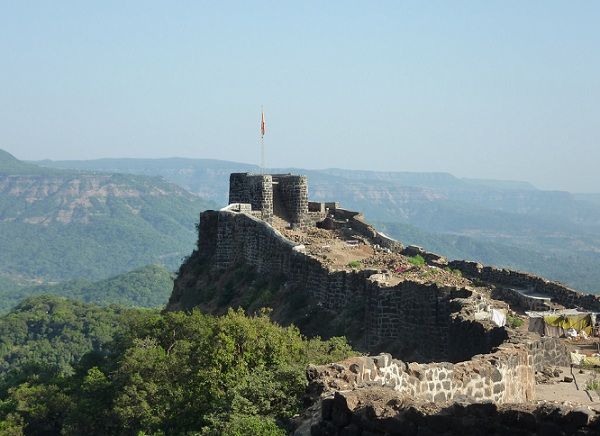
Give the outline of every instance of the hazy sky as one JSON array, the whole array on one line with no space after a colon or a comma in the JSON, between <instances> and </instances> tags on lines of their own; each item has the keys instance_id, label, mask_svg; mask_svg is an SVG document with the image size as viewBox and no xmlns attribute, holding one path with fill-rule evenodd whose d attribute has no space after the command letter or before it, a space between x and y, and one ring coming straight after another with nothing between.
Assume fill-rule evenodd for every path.
<instances>
[{"instance_id":1,"label":"hazy sky","mask_svg":"<svg viewBox=\"0 0 600 436\"><path fill-rule=\"evenodd\" d=\"M139 1L54 1L0 1L0 147L23 159L82 159L104 157L182 157L215 158L257 163L259 159L258 133L261 103L266 108L268 166L325 167L409 171L448 171L458 176L529 180L541 188L600 192L600 1L388 1L372 1L172 2Z\"/></svg>"}]
</instances>

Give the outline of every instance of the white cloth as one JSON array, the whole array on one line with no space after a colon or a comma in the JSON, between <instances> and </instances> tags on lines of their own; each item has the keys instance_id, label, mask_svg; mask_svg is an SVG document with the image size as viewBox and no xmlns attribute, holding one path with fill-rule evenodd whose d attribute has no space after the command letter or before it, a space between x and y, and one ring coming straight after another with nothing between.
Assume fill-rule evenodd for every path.
<instances>
[{"instance_id":1,"label":"white cloth","mask_svg":"<svg viewBox=\"0 0 600 436\"><path fill-rule=\"evenodd\" d=\"M505 326L506 322L506 315L503 311L496 309L492 309L491 312L491 319L498 327L502 327Z\"/></svg>"}]
</instances>

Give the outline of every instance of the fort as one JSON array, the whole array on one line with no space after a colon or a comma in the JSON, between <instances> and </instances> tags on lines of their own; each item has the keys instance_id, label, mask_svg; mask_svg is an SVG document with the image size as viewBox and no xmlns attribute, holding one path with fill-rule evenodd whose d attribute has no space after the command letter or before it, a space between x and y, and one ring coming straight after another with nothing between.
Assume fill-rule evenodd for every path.
<instances>
[{"instance_id":1,"label":"fort","mask_svg":"<svg viewBox=\"0 0 600 436\"><path fill-rule=\"evenodd\" d=\"M370 355L309 370L310 388L319 410L304 420L304 434L356 434L369 430L358 404L373 406L377 398L394 398L401 403L410 399L414 403L442 405L458 403L506 405L529 404L536 400L536 375L547 368L570 367L569 347L561 338L545 337L508 326L497 319L516 309L544 309L562 307L600 311L600 299L530 274L484 266L476 262L453 261L415 246L408 247L378 231L365 220L362 214L342 208L337 202L309 202L307 177L298 175L234 173L230 175L229 205L221 210L201 212L198 247L180 268L168 310L188 309L195 306L214 312L235 304L257 308L251 296L269 294L259 302L273 308L273 318L282 323L294 322L307 335L317 334L325 338L344 333L355 348ZM408 426L417 424L405 417L406 409L397 405L390 409L389 402L380 407L388 413L404 416ZM593 412L574 431L591 428L597 420ZM241 274L250 279L237 291L232 284ZM538 425L535 419L528 424L534 431ZM497 420L505 416L495 407ZM349 391L354 403L350 408ZM470 415L469 408L460 413Z\"/></svg>"}]
</instances>

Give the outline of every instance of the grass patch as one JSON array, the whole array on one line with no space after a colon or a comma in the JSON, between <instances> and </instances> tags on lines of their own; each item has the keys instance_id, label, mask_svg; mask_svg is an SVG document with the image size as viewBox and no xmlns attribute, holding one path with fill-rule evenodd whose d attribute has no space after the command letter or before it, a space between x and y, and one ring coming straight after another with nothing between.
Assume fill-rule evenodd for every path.
<instances>
[{"instance_id":1,"label":"grass patch","mask_svg":"<svg viewBox=\"0 0 600 436\"><path fill-rule=\"evenodd\" d=\"M600 390L600 381L595 375L593 378L589 379L585 386L586 391L587 390L598 391Z\"/></svg>"}]
</instances>

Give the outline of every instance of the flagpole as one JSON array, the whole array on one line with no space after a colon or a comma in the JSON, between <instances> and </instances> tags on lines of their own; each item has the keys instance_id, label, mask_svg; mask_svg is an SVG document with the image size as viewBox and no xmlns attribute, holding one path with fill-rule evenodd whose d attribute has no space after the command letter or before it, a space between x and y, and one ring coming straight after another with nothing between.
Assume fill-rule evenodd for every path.
<instances>
[{"instance_id":1,"label":"flagpole","mask_svg":"<svg viewBox=\"0 0 600 436\"><path fill-rule=\"evenodd\" d=\"M264 110L262 104L261 107L261 137L260 141L261 149L261 158L260 163L261 173L265 175L265 154L264 141L265 129Z\"/></svg>"},{"instance_id":2,"label":"flagpole","mask_svg":"<svg viewBox=\"0 0 600 436\"><path fill-rule=\"evenodd\" d=\"M264 137L265 136L261 135L261 141L260 139L261 147L261 171L264 175L265 171L265 160L264 141Z\"/></svg>"}]
</instances>

